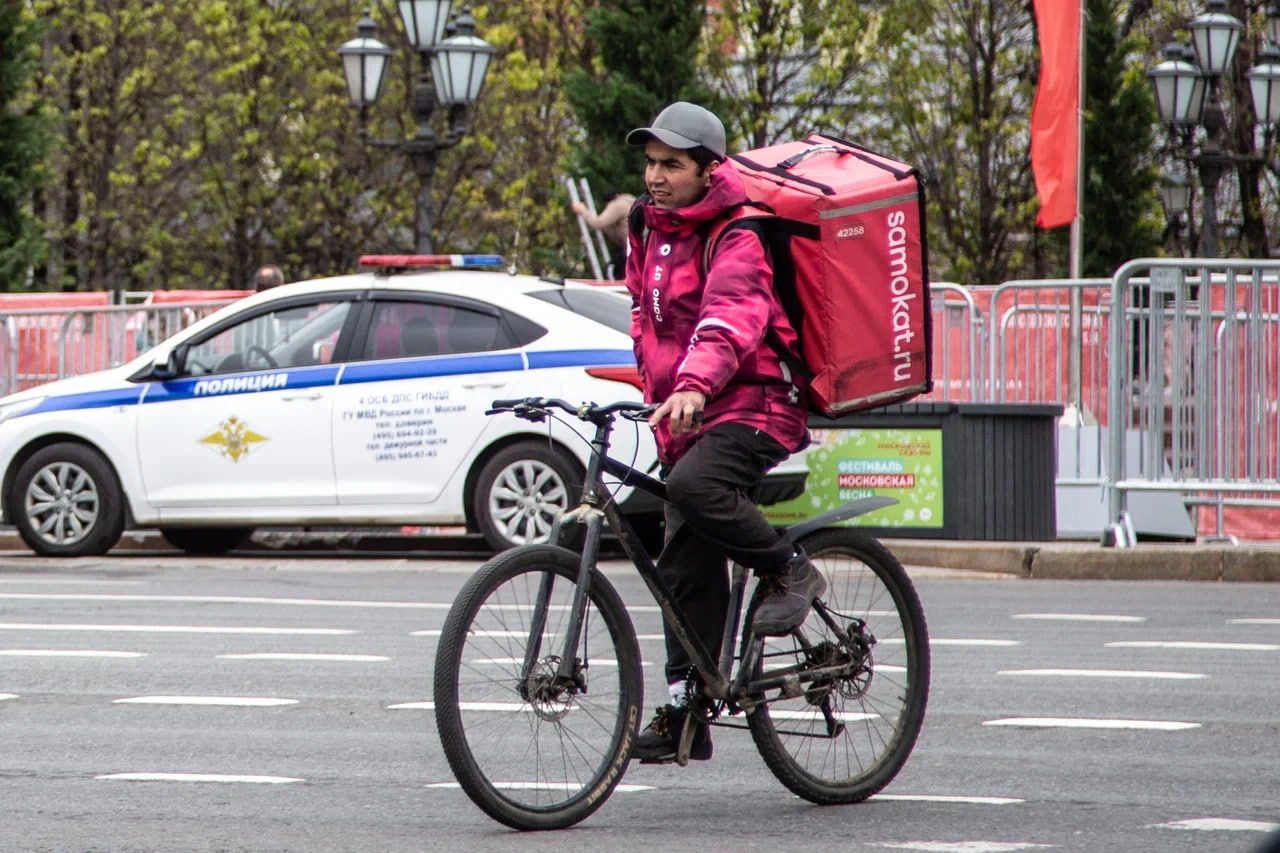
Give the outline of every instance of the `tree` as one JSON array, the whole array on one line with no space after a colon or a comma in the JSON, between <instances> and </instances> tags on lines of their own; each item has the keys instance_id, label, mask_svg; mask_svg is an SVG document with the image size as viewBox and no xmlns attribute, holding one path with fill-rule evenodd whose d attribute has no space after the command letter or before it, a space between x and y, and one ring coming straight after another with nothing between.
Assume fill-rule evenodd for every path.
<instances>
[{"instance_id":1,"label":"tree","mask_svg":"<svg viewBox=\"0 0 1280 853\"><path fill-rule=\"evenodd\" d=\"M564 164L578 130L563 88L566 71L578 67L584 47L582 21L586 12L584 0L528 0L524 3L490 7L489 16L481 20L484 39L500 49L492 65L479 103L474 107L470 132L442 161L436 179L437 241L451 251L496 251L520 271L583 276L586 264L563 188Z\"/></svg>"},{"instance_id":2,"label":"tree","mask_svg":"<svg viewBox=\"0 0 1280 853\"><path fill-rule=\"evenodd\" d=\"M1028 147L1034 41L1029 7L1013 0L940 0L914 7L914 21L902 27L868 67L863 86L877 94L876 103L850 135L920 167L928 182L928 210L931 274L935 279L977 284L997 283L1029 273L1033 250L1028 238L1034 231L1035 195L1030 170Z\"/></svg>"},{"instance_id":3,"label":"tree","mask_svg":"<svg viewBox=\"0 0 1280 853\"><path fill-rule=\"evenodd\" d=\"M718 112L720 107L697 77L698 48L707 7L701 0L605 0L587 14L587 52L580 67L565 76L565 91L582 131L570 159L570 168L597 187L623 189L634 192L642 190L642 155L625 144L625 136L632 128L647 125L662 107L675 100L693 101Z\"/></svg>"},{"instance_id":4,"label":"tree","mask_svg":"<svg viewBox=\"0 0 1280 853\"><path fill-rule=\"evenodd\" d=\"M42 29L26 11L25 4L16 0L0 0L0 291L25 287L30 268L41 259L45 248L43 237L31 214L32 199L47 175L43 162L52 141L48 120L39 101L31 98L26 84L39 64L38 50Z\"/></svg>"},{"instance_id":5,"label":"tree","mask_svg":"<svg viewBox=\"0 0 1280 853\"><path fill-rule=\"evenodd\" d=\"M867 107L869 94L859 79L876 50L885 43L884 37L897 29L905 4L885 4L874 10L861 0L725 0L713 15L704 45L705 67L710 83L726 107L726 122L731 137L741 138L743 147L762 147L783 139L799 137L816 130L837 131L851 123Z\"/></svg>"}]
</instances>

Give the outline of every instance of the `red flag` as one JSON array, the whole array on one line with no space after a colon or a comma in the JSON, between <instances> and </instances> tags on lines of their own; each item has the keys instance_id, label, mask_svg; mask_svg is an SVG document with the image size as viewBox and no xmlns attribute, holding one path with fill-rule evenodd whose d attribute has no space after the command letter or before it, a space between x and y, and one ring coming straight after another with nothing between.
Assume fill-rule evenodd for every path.
<instances>
[{"instance_id":1,"label":"red flag","mask_svg":"<svg viewBox=\"0 0 1280 853\"><path fill-rule=\"evenodd\" d=\"M1045 229L1071 224L1077 210L1076 187L1079 146L1077 126L1079 120L1080 0L1034 0L1041 59L1038 86L1032 110L1030 130L1030 153L1035 182L1041 205L1036 224Z\"/></svg>"}]
</instances>

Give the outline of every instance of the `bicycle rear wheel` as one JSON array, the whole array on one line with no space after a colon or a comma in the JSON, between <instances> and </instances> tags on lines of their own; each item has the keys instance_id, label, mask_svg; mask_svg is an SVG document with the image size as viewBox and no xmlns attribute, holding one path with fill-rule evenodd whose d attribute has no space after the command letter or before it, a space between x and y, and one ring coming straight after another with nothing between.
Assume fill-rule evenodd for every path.
<instances>
[{"instance_id":1,"label":"bicycle rear wheel","mask_svg":"<svg viewBox=\"0 0 1280 853\"><path fill-rule=\"evenodd\" d=\"M435 716L443 750L461 787L484 812L503 824L519 830L564 828L582 820L602 805L624 774L638 727L642 689L640 656L634 629L618 593L600 573L593 572L576 658L582 663L576 683L556 680L577 582L579 555L562 548L537 544L509 550L484 565L462 588L444 624L434 671ZM543 629L536 630L536 604L542 591L548 592Z\"/></svg>"},{"instance_id":2,"label":"bicycle rear wheel","mask_svg":"<svg viewBox=\"0 0 1280 853\"><path fill-rule=\"evenodd\" d=\"M799 681L765 692L764 702L748 715L748 723L759 752L778 779L798 796L820 805L861 802L887 785L905 764L923 723L929 685L930 657L925 617L914 588L897 559L875 539L845 528L818 531L799 542L830 584L823 598L827 619L816 605L798 631L791 636L767 638L762 659L755 664L755 678L795 675ZM807 672L841 667L842 677L805 681Z\"/></svg>"}]
</instances>

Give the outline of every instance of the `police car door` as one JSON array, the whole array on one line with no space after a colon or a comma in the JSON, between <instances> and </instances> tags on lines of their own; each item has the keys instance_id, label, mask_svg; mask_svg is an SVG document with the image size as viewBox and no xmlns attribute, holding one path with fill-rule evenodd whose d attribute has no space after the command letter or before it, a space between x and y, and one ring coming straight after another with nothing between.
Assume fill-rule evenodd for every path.
<instances>
[{"instance_id":1,"label":"police car door","mask_svg":"<svg viewBox=\"0 0 1280 853\"><path fill-rule=\"evenodd\" d=\"M374 294L362 342L341 375L334 412L338 501L342 505L449 504L448 514L461 509L463 472L458 470L491 421L484 413L494 399L516 384L525 362L502 311L487 304L438 294L420 295Z\"/></svg>"},{"instance_id":2,"label":"police car door","mask_svg":"<svg viewBox=\"0 0 1280 853\"><path fill-rule=\"evenodd\" d=\"M334 388L340 367L334 360L341 333L353 311L350 295L325 294L285 298L232 318L189 343L179 379L148 384L139 409L138 449L147 498L164 519L219 518L256 513L265 519L288 521L294 508L335 505L331 420Z\"/></svg>"}]
</instances>

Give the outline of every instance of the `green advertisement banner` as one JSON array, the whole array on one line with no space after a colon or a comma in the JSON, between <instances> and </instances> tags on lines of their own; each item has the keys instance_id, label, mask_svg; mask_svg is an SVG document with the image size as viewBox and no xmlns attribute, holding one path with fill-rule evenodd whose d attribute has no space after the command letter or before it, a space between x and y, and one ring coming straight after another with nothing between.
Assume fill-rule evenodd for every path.
<instances>
[{"instance_id":1,"label":"green advertisement banner","mask_svg":"<svg viewBox=\"0 0 1280 853\"><path fill-rule=\"evenodd\" d=\"M775 525L786 525L813 517L855 499L875 495L897 498L898 504L850 520L846 526L896 528L942 528L943 521L942 429L858 429L811 430L813 443L804 454L809 473L805 492L799 498L762 508L766 516Z\"/></svg>"}]
</instances>

